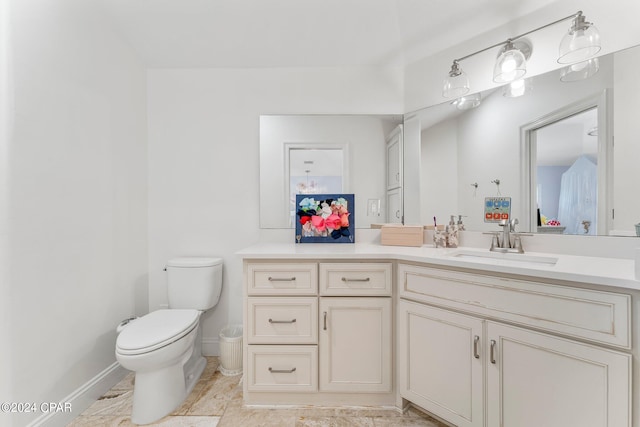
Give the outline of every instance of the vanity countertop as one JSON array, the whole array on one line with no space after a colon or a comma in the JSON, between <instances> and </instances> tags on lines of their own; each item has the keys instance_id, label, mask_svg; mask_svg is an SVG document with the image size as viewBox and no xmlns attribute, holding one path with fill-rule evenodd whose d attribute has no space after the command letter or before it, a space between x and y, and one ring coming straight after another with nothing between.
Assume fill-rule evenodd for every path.
<instances>
[{"instance_id":1,"label":"vanity countertop","mask_svg":"<svg viewBox=\"0 0 640 427\"><path fill-rule=\"evenodd\" d=\"M509 254L503 255L484 249L464 247L454 248L437 248L427 245L419 247L384 246L375 243L327 244L264 243L245 248L236 254L245 259L283 259L287 258L335 260L382 259L416 262L484 271L570 281L598 285L640 290L640 281L635 280L634 260L611 258L528 252L524 254Z\"/></svg>"}]
</instances>

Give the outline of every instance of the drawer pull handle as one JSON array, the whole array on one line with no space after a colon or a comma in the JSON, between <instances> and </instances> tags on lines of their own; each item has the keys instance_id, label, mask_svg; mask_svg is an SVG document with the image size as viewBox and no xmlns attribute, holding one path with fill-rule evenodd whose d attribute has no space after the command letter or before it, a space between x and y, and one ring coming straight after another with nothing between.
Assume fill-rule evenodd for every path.
<instances>
[{"instance_id":1,"label":"drawer pull handle","mask_svg":"<svg viewBox=\"0 0 640 427\"><path fill-rule=\"evenodd\" d=\"M296 367L291 368L293 369L286 370L272 369L274 368L270 367L267 369L272 373L292 373L296 371Z\"/></svg>"},{"instance_id":2,"label":"drawer pull handle","mask_svg":"<svg viewBox=\"0 0 640 427\"><path fill-rule=\"evenodd\" d=\"M490 343L490 361L492 364L496 364L495 355L496 340L491 340Z\"/></svg>"},{"instance_id":3,"label":"drawer pull handle","mask_svg":"<svg viewBox=\"0 0 640 427\"><path fill-rule=\"evenodd\" d=\"M323 330L327 330L327 311L323 312Z\"/></svg>"},{"instance_id":4,"label":"drawer pull handle","mask_svg":"<svg viewBox=\"0 0 640 427\"><path fill-rule=\"evenodd\" d=\"M296 279L296 277L286 278L280 278L268 277L268 281L295 281Z\"/></svg>"},{"instance_id":5,"label":"drawer pull handle","mask_svg":"<svg viewBox=\"0 0 640 427\"><path fill-rule=\"evenodd\" d=\"M478 349L480 337L476 335L475 337L474 335L473 347L474 358L478 359L480 358L479 349Z\"/></svg>"},{"instance_id":6,"label":"drawer pull handle","mask_svg":"<svg viewBox=\"0 0 640 427\"><path fill-rule=\"evenodd\" d=\"M344 282L369 282L370 280L370 278L369 277L362 279L357 279L342 277L341 281L342 280Z\"/></svg>"},{"instance_id":7,"label":"drawer pull handle","mask_svg":"<svg viewBox=\"0 0 640 427\"><path fill-rule=\"evenodd\" d=\"M296 319L295 318L291 320L274 320L270 318L268 320L269 323L276 324L287 324L296 323Z\"/></svg>"}]
</instances>

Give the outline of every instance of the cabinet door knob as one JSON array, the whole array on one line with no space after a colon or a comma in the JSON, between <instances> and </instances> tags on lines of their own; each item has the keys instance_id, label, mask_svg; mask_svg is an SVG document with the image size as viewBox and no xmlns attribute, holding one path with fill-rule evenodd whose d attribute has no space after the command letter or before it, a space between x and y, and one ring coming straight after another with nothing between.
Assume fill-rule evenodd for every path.
<instances>
[{"instance_id":1,"label":"cabinet door knob","mask_svg":"<svg viewBox=\"0 0 640 427\"><path fill-rule=\"evenodd\" d=\"M479 343L480 337L477 335L474 336L473 345L473 350L474 356L477 360L478 359L480 358L479 349Z\"/></svg>"},{"instance_id":2,"label":"cabinet door knob","mask_svg":"<svg viewBox=\"0 0 640 427\"><path fill-rule=\"evenodd\" d=\"M490 361L492 364L496 364L495 355L496 340L491 340L490 343Z\"/></svg>"},{"instance_id":3,"label":"cabinet door knob","mask_svg":"<svg viewBox=\"0 0 640 427\"><path fill-rule=\"evenodd\" d=\"M327 330L327 311L323 312L323 330Z\"/></svg>"}]
</instances>

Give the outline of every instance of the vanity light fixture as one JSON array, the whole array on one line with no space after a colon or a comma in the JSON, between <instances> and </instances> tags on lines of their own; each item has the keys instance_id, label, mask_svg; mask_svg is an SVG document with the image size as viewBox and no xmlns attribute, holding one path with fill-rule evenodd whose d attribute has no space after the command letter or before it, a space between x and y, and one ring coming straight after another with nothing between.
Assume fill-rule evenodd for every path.
<instances>
[{"instance_id":1,"label":"vanity light fixture","mask_svg":"<svg viewBox=\"0 0 640 427\"><path fill-rule=\"evenodd\" d=\"M569 64L586 61L599 52L601 48L598 30L592 23L586 21L581 10L574 14L560 19L480 50L454 60L451 69L444 81L442 95L447 98L458 97L464 95L470 91L469 79L460 66L460 62L468 58L497 47L503 46L495 64L493 78L495 83L508 83L522 78L526 73L526 62L531 55L532 45L522 37L567 20L572 19L572 24L560 43L558 63Z\"/></svg>"},{"instance_id":2,"label":"vanity light fixture","mask_svg":"<svg viewBox=\"0 0 640 427\"><path fill-rule=\"evenodd\" d=\"M586 60L592 57L601 50L600 37L597 29L592 23L588 22L580 10L573 18L572 24L569 30L565 35L560 43L558 63L565 64L569 64Z\"/></svg>"},{"instance_id":3,"label":"vanity light fixture","mask_svg":"<svg viewBox=\"0 0 640 427\"><path fill-rule=\"evenodd\" d=\"M455 105L458 110L468 110L479 106L481 102L481 96L479 92L474 94L462 96L451 103Z\"/></svg>"},{"instance_id":4,"label":"vanity light fixture","mask_svg":"<svg viewBox=\"0 0 640 427\"><path fill-rule=\"evenodd\" d=\"M599 60L597 57L566 66L560 70L560 80L563 82L574 82L584 80L596 74L599 70Z\"/></svg>"},{"instance_id":5,"label":"vanity light fixture","mask_svg":"<svg viewBox=\"0 0 640 427\"><path fill-rule=\"evenodd\" d=\"M518 42L521 44L517 47L511 40L508 40L497 59L494 68L493 81L497 83L507 83L512 82L521 78L526 74L526 63L531 51L530 44L524 41ZM529 52L526 57L524 52Z\"/></svg>"},{"instance_id":6,"label":"vanity light fixture","mask_svg":"<svg viewBox=\"0 0 640 427\"><path fill-rule=\"evenodd\" d=\"M513 98L517 97L522 96L531 91L532 88L531 79L527 79L521 78L503 86L503 97Z\"/></svg>"},{"instance_id":7,"label":"vanity light fixture","mask_svg":"<svg viewBox=\"0 0 640 427\"><path fill-rule=\"evenodd\" d=\"M459 67L458 60L454 60L451 68L446 79L445 79L443 87L443 96L449 98L462 96L469 92L470 88L468 77Z\"/></svg>"}]
</instances>

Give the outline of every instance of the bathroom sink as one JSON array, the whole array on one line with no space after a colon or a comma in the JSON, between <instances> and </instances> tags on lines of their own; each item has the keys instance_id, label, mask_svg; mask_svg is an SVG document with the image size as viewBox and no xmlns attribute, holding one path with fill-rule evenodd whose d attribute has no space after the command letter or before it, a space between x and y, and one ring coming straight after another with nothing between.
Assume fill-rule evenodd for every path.
<instances>
[{"instance_id":1,"label":"bathroom sink","mask_svg":"<svg viewBox=\"0 0 640 427\"><path fill-rule=\"evenodd\" d=\"M537 256L525 254L513 253L506 253L483 251L460 250L447 255L451 257L471 261L484 262L497 265L544 266L554 266L557 262L559 258L546 256Z\"/></svg>"}]
</instances>

